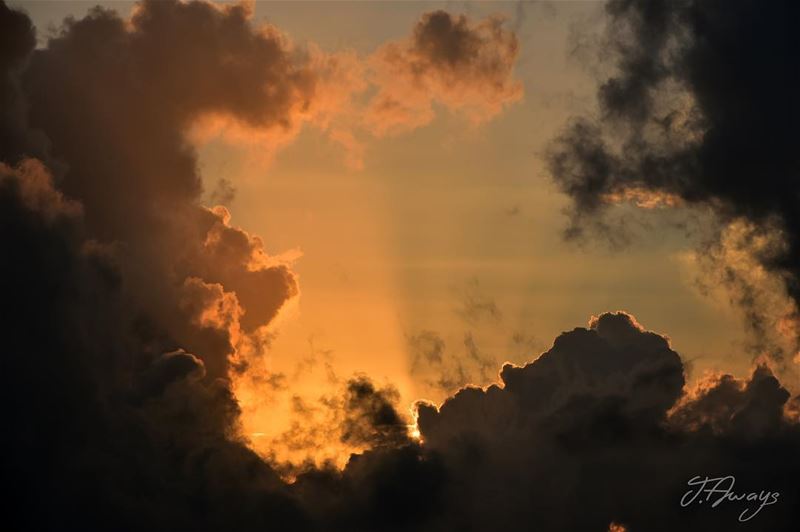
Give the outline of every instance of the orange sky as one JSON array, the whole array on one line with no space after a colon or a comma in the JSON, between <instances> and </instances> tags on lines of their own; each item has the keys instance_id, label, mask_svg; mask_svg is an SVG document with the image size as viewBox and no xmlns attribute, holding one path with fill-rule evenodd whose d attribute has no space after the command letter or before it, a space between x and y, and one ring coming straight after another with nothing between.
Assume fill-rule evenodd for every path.
<instances>
[{"instance_id":1,"label":"orange sky","mask_svg":"<svg viewBox=\"0 0 800 532\"><path fill-rule=\"evenodd\" d=\"M562 241L566 200L553 188L544 172L541 154L568 116L593 105L594 73L575 51L570 37L573 27L592 28L602 7L590 1L531 6L520 12L513 3L447 3L448 11L466 13L475 23L494 13L506 16L505 27L516 29L520 47L513 74L522 91L479 122L469 112L434 101L431 121L393 134L374 134L358 129L359 153L331 131L348 131L377 88L354 96L355 114L342 114L332 127L310 122L299 130L261 136L196 137L208 200L219 179L230 181L237 193L227 204L233 223L261 236L271 254L295 257L301 293L272 327L273 339L262 370L292 380L292 392L310 405L355 373L368 373L380 385L396 386L405 406L420 398L438 401L454 390L433 384L462 365L472 383L485 385L494 377L467 363L474 352L498 369L504 360L520 363L536 357L558 333L607 310L625 309L649 329L666 333L698 374L711 368L742 374L749 367L737 314L723 293L702 294L695 283L699 272L692 254L693 244L679 233L648 233L621 254L601 243L582 246ZM405 40L421 14L446 4L417 2L401 3L322 2L314 6L315 15L309 18L307 3L258 2L253 23L271 22L297 43L365 63L385 43ZM292 398L286 390L263 390L242 386L245 429L256 443L282 433L291 423ZM90 3L40 2L23 5L43 29L69 13L81 15ZM445 367L413 367L414 340L425 332L443 340ZM129 4L112 2L114 8L125 12Z\"/></svg>"}]
</instances>

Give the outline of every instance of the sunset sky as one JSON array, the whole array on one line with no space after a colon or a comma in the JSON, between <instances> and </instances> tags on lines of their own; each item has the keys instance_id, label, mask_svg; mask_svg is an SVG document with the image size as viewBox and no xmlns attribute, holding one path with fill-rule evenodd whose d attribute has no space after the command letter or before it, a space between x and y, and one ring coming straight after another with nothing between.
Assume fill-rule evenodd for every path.
<instances>
[{"instance_id":1,"label":"sunset sky","mask_svg":"<svg viewBox=\"0 0 800 532\"><path fill-rule=\"evenodd\" d=\"M21 182L22 198L79 221L79 262L97 254L120 279L120 300L111 297L107 334L135 329L135 339L117 344L147 353L155 367L180 358L205 387L223 378L242 414L222 424L289 483L308 468L347 467L351 453L382 447L398 435L356 436L350 409L361 393L378 395L369 408L392 404L390 419L408 427L415 445L443 450L464 421L500 408L489 391L478 409L460 389L470 385L525 396L524 381L538 389L628 389L623 365L576 377L547 365L559 356L570 359L583 326L618 348L626 341L675 374L663 387L647 389L627 413L658 411L691 431L712 418L692 409L716 387L750 393L759 378L780 379L780 411L790 418L800 411L797 394L798 294L794 207L782 201L786 169L798 170L777 132L768 148L727 167L714 156L713 132L739 123L719 118L758 91L733 91L728 101L713 90L741 72L689 66L715 56L680 31L695 21L693 7L622 7L625 2L260 2L240 4L37 1L8 0L8 8L26 13L36 31L34 60L3 58L9 126L0 135L8 145L0 171ZM754 194L735 168L780 174L777 184ZM131 354L97 389L111 389L146 365ZM797 77L769 77L782 55L757 74L782 86ZM718 141L732 153L746 151L733 134ZM757 128L769 112L756 109L741 119ZM647 57L672 57L687 58L648 69ZM142 416L160 423L169 415L155 407ZM517 524L518 513L486 521ZM620 516L639 524L643 515L620 510ZM545 519L542 530L567 529ZM528 465L546 475L537 455ZM613 524L604 509L596 522ZM87 288L88 301L106 299ZM765 44L772 51L797 44ZM514 434L512 448L528 436Z\"/></svg>"},{"instance_id":2,"label":"sunset sky","mask_svg":"<svg viewBox=\"0 0 800 532\"><path fill-rule=\"evenodd\" d=\"M268 361L272 370L289 373L314 352L329 352L335 369L342 377L358 371L397 386L407 404L421 397L439 401L454 390L430 387L410 368L414 350L408 339L426 330L438 334L453 357L465 357L464 337L470 333L482 353L496 361L526 362L548 348L552 338L604 310L627 310L650 328L668 335L696 372L712 369L742 373L751 365L739 319L724 293L703 294L698 287L698 270L691 259L695 243L684 234L648 228L621 253L602 241L579 244L564 241L566 199L547 177L542 154L570 115L594 108L593 66L581 57L577 32L599 32L604 8L600 2L561 2L553 4L524 4L497 2L256 2L252 24L275 24L299 46L317 45L327 52L352 52L364 59L387 42L403 40L422 13L445 9L475 18L502 15L520 39L512 77L521 83L523 95L484 123L473 125L465 115L437 104L432 122L412 130L376 138L365 134L361 169L348 166L345 151L314 126L306 126L277 150L265 140L210 138L197 142L203 184L211 193L220 178L229 181L236 193L226 204L235 223L262 237L269 253L298 255L294 268L301 281L301 299L278 325ZM94 3L36 2L24 5L38 28L56 27L65 16L83 16ZM490 303L498 314L478 310L471 318L463 313L470 304ZM488 376L470 375L470 383L484 385L496 379L495 370ZM132 3L111 2L103 4L124 14L131 11Z\"/></svg>"}]
</instances>

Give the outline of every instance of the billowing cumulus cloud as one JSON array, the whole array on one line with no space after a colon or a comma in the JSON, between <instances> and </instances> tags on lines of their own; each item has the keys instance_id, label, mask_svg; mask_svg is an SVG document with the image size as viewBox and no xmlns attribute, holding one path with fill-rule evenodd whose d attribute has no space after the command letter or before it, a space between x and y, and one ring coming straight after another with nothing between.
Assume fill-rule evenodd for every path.
<instances>
[{"instance_id":1,"label":"billowing cumulus cloud","mask_svg":"<svg viewBox=\"0 0 800 532\"><path fill-rule=\"evenodd\" d=\"M108 245L124 275L126 294L142 312L143 330L155 337L172 337L173 348L186 347L203 359L211 376L226 376L228 360L237 348L226 327L213 327L197 319L196 310L186 305L189 278L216 287L241 308L235 320L247 334L271 322L286 300L298 294L296 281L288 266L270 259L260 239L232 225L225 209L208 210L198 204L202 188L195 153L185 139L194 122L210 115L223 115L247 125L268 128L291 128L315 95L315 78L305 64L297 60L278 32L267 28L257 31L250 26L245 5L218 7L206 3L142 2L127 22L111 11L96 9L83 19L68 21L44 48L32 52L14 80L28 109L28 129L46 134L47 142L18 152L17 156L36 155L54 168L60 191L81 203L86 236Z\"/></svg>"},{"instance_id":2,"label":"billowing cumulus cloud","mask_svg":"<svg viewBox=\"0 0 800 532\"><path fill-rule=\"evenodd\" d=\"M424 14L415 27L412 36L406 40L386 44L371 57L378 92L369 105L367 117L368 127L377 135L412 129L429 123L435 115L434 104L439 104L467 116L473 123L480 123L493 117L522 96L522 84L513 77L513 70L519 49L518 41L514 32L503 27L503 19L492 17L473 22L464 15L455 16L442 10Z\"/></svg>"},{"instance_id":3,"label":"billowing cumulus cloud","mask_svg":"<svg viewBox=\"0 0 800 532\"><path fill-rule=\"evenodd\" d=\"M746 222L765 238L780 232L786 246L754 251L756 260L783 281L786 292L796 304L800 298L800 224L797 201L798 156L795 145L798 109L794 102L799 73L793 62L799 47L794 30L784 21L796 19L798 6L788 2L766 8L756 1L614 1L607 3L608 31L597 54L610 71L597 88L598 114L575 117L555 141L549 154L550 171L556 184L573 200L571 235L593 226L605 227L602 220L610 203L624 199L651 206L679 204L712 208L723 224ZM753 287L738 282L737 298L750 318L766 308L748 306Z\"/></svg>"},{"instance_id":4,"label":"billowing cumulus cloud","mask_svg":"<svg viewBox=\"0 0 800 532\"><path fill-rule=\"evenodd\" d=\"M678 507L689 477L734 474L744 490L780 490L780 503L766 507L754 522L768 530L785 530L798 521L797 403L764 364L745 380L715 375L686 391L682 360L664 336L648 331L626 313L602 314L585 327L562 334L548 351L525 366L505 365L493 387L466 387L438 406L418 405L419 440L410 435L411 420L398 407L397 391L361 376L349 379L328 403L334 412L331 434L341 443L362 447L342 468L310 465L292 470L294 482L287 482L280 467L252 451L243 436L236 383L262 352L277 314L300 290L290 265L268 254L261 239L233 225L228 210L200 206L201 181L188 135L195 121L210 113L261 128L286 128L315 104L315 70L291 52L277 32L251 28L246 7L147 1L138 6L130 22L100 8L67 24L45 47L34 50L34 32L28 18L0 3L0 84L2 145L0 149L0 285L9 311L0 322L0 349L5 377L0 392L5 414L0 453L6 493L0 498L6 527L16 530L431 530L607 530L612 522L633 531L730 529L742 508L731 502L714 511ZM489 35L509 38L493 23L483 26L435 14L424 18L415 40L432 61L449 61ZM289 387L278 375L257 375L265 387ZM441 43L455 38L453 51Z\"/></svg>"},{"instance_id":5,"label":"billowing cumulus cloud","mask_svg":"<svg viewBox=\"0 0 800 532\"><path fill-rule=\"evenodd\" d=\"M224 435L233 433L238 408L225 383L206 374L202 360L187 351L168 349L169 341L138 332L139 323L124 298L120 273L103 247L88 240L78 205L53 188L43 166L27 161L15 170L5 166L0 172L1 233L8 252L0 263L4 291L14 307L3 323L3 356L8 385L2 388L3 403L18 405L8 412L3 449L3 478L15 486L14 494L2 502L7 518L16 529L49 529L66 526L137 529L186 527L192 513L173 504L178 498L192 497L191 493L205 475L216 476L226 469L213 464L250 462L260 469L261 488L247 496L273 504L269 490L281 487L276 478L256 457ZM244 482L245 471L230 471L208 485ZM142 504L137 486L147 486L149 502ZM209 519L219 522L226 520L216 511ZM179 466L160 469L169 462Z\"/></svg>"},{"instance_id":6,"label":"billowing cumulus cloud","mask_svg":"<svg viewBox=\"0 0 800 532\"><path fill-rule=\"evenodd\" d=\"M612 313L593 318L589 326L564 333L538 359L522 367L507 365L500 371L500 383L486 388L465 387L438 407L421 403L417 422L425 447L441 458L449 475L444 497L453 506L446 509L450 528L472 530L507 528L513 530L607 530L611 522L624 525L627 530L717 530L733 526L743 508L727 503L710 512L707 508L681 508L679 501L688 488L687 481L696 475L735 475L738 485L780 491L783 503L765 508L753 524L766 529L782 529L798 518L796 508L788 504L798 496L795 480L799 465L793 451L800 442L800 427L782 414L789 395L766 367L759 367L746 382L721 374L684 394L684 370L680 359L665 337L646 330L627 313ZM749 461L742 458L748 454L759 458Z\"/></svg>"},{"instance_id":7,"label":"billowing cumulus cloud","mask_svg":"<svg viewBox=\"0 0 800 532\"><path fill-rule=\"evenodd\" d=\"M248 12L241 4L221 9L205 3L143 2L127 22L114 13L97 8L83 19L70 21L46 48L33 53L21 79L30 109L30 125L45 131L53 146L53 156L67 160L70 169L63 178L62 188L85 203L87 221L99 234L128 237L167 216L175 204L196 198L202 187L193 150L186 144L184 134L194 121L209 113L221 113L250 125L289 127L313 97L314 76L294 59L278 34L254 31L247 21ZM139 224L127 223L132 219L141 220ZM93 157L102 151L104 158Z\"/></svg>"}]
</instances>

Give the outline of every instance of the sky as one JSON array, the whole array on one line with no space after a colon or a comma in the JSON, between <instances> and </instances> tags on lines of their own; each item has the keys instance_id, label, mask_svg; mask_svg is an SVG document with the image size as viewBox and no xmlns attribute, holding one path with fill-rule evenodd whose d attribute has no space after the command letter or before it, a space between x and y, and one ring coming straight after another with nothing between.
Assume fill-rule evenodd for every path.
<instances>
[{"instance_id":1,"label":"sky","mask_svg":"<svg viewBox=\"0 0 800 532\"><path fill-rule=\"evenodd\" d=\"M301 47L313 43L328 52L350 51L365 57L387 42L402 39L422 13L443 8L478 18L499 13L517 32L520 44L512 76L522 84L523 96L484 123L473 125L461 114L439 108L433 121L412 131L365 141L362 168L349 167L341 148L314 127L305 127L284 148L213 138L198 142L200 170L206 190L213 192L220 178L230 183L236 194L226 204L235 223L261 236L270 254L297 254L294 269L301 280L301 297L277 327L268 362L273 371L288 373L314 353L329 352L340 374L362 372L397 386L408 405L421 396L438 402L455 389L425 385L439 376L413 374L414 338L426 330L438 334L453 357L465 357L464 337L469 334L483 354L497 362L526 362L548 348L550 339L606 309L629 311L653 330L664 332L698 370L748 371L750 363L740 322L725 293L707 295L697 288L700 273L691 261L695 243L680 232L647 231L621 253L604 242L564 242L566 199L549 180L542 155L570 115L593 107L594 80L591 66L581 56L577 32L598 32L603 21L601 2L530 3L478 2L456 3L394 2L257 2L252 24L273 23ZM39 28L56 27L66 15L82 16L93 3L35 2L24 5ZM465 307L483 302L492 304L497 314L465 316ZM485 385L496 380L496 371L470 377L470 383ZM129 2L102 4L125 14L133 7Z\"/></svg>"},{"instance_id":2,"label":"sky","mask_svg":"<svg viewBox=\"0 0 800 532\"><path fill-rule=\"evenodd\" d=\"M576 422L553 438L561 443L589 432L595 412L576 411L569 394L626 395L623 418L633 434L653 434L649 416L676 424L700 463L717 449L695 434L761 433L761 417L777 424L768 437L796 439L797 350L797 227L788 176L797 170L782 122L759 86L723 91L748 68L780 87L796 81L785 69L781 31L732 58L703 46L701 18L723 23L752 7L721 14L710 7L587 2L284 2L226 3L14 1L7 6L26 14L37 35L23 47L9 38L3 66L7 107L2 171L44 215L68 220L70 271L84 272L63 282L81 295L74 318L99 341L88 351L121 351L108 375L97 377L101 404L116 404L116 382L135 382L135 413L154 427L194 417L171 410L175 404L198 405L217 424L188 426L187 439L223 434L260 458L277 486L332 467L359 491L363 474L350 456L374 449L412 448L424 458L423 482L439 464L424 453L444 453L444 478L464 479L456 444L481 434L490 486L508 482L504 452L548 476L547 445L538 440L531 455L524 450L529 433L508 433L502 419L523 419L551 430L553 411ZM618 522L647 523L653 515L599 505L588 530ZM516 526L532 516L510 495L506 514L480 514L475 522ZM721 421L705 411L724 396L742 416ZM96 289L91 262L103 263L120 288ZM308 479L297 498L301 514L321 488ZM155 511L164 527L190 522L185 514ZM381 529L366 517L335 514L337 521ZM642 453L667 464L676 459L656 444ZM542 529L565 530L578 523L547 518ZM597 366L582 353L595 351L616 361ZM485 495L442 489L448 501ZM783 414L752 412L751 404L768 404ZM777 25L767 13L753 32ZM721 29L722 50L738 52ZM541 503L569 507L569 496ZM308 519L329 525L327 510ZM143 399L157 387L162 404ZM388 467L381 457L362 467ZM732 120L732 108L753 109ZM764 130L758 141L742 132ZM106 304L110 318L94 316ZM233 403L216 403L219 392Z\"/></svg>"}]
</instances>

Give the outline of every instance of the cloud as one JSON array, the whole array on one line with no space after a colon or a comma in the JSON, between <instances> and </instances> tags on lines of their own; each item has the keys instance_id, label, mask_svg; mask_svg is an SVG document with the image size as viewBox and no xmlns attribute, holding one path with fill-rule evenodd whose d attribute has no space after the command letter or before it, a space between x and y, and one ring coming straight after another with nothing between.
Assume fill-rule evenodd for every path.
<instances>
[{"instance_id":1,"label":"cloud","mask_svg":"<svg viewBox=\"0 0 800 532\"><path fill-rule=\"evenodd\" d=\"M0 262L7 296L20 303L3 327L7 369L13 376L2 389L5 404L15 404L6 422L13 428L4 439L4 473L18 486L6 518L29 527L68 523L100 527L121 525L131 529L250 529L257 525L299 530L485 529L495 523L513 530L606 530L611 522L624 524L631 530L715 530L733 523L739 510L731 504L714 511L679 511L677 504L689 478L697 474L734 474L743 485L780 491L782 500L758 516L759 524L777 530L796 520L799 425L783 415L789 395L765 367L759 367L747 381L720 375L685 393L681 360L665 337L645 330L632 316L620 312L592 318L588 327L564 333L538 359L522 367L507 365L500 371L501 385L461 390L438 407L419 405L418 422L422 444L409 440L394 405L397 396L360 378L346 384L341 437L378 446L351 458L344 470L309 467L290 486L237 439L238 405L225 380L204 375L203 361L185 350L163 351L130 330L130 310L119 304L120 285L105 270L114 268L81 246L79 211L58 208L59 201L25 201L20 182L29 174L11 170L0 181L0 211L3 242L19 245L15 261ZM213 325L230 317L220 286L189 282L200 293L201 320ZM59 197L38 183L44 197Z\"/></svg>"},{"instance_id":2,"label":"cloud","mask_svg":"<svg viewBox=\"0 0 800 532\"><path fill-rule=\"evenodd\" d=\"M408 424L396 410L396 405L399 401L399 394L396 389L390 388L377 390L368 378L362 377L353 379L348 382L345 404L346 417L344 421L341 440L346 443L367 444L371 447L388 446L398 447L409 442Z\"/></svg>"},{"instance_id":3,"label":"cloud","mask_svg":"<svg viewBox=\"0 0 800 532\"><path fill-rule=\"evenodd\" d=\"M483 320L496 323L502 320L503 315L493 298L483 293L478 279L472 279L464 289L460 297L459 306L456 312L466 323L474 325Z\"/></svg>"},{"instance_id":4,"label":"cloud","mask_svg":"<svg viewBox=\"0 0 800 532\"><path fill-rule=\"evenodd\" d=\"M48 41L47 47L34 52L20 80L29 103L31 126L44 131L53 145L53 157L65 160L70 167L63 177L62 189L85 204L87 223L102 236L136 236L132 234L179 203L195 200L202 190L193 150L186 144L185 135L193 122L211 114L222 114L252 127L290 128L314 95L314 75L292 59L291 51L276 32L258 32L249 25L247 10L241 4L220 8L204 3L144 2L137 8L129 22L112 12L94 8L84 19L68 21L60 33ZM127 223L132 217L141 220L140 224ZM74 138L73 131L81 131L80 140Z\"/></svg>"},{"instance_id":5,"label":"cloud","mask_svg":"<svg viewBox=\"0 0 800 532\"><path fill-rule=\"evenodd\" d=\"M184 351L167 349L170 342L143 333L141 324L123 296L122 275L99 244L89 245L80 213L39 173L44 167L28 162L13 171L4 166L0 180L0 232L8 252L0 263L0 280L13 309L2 324L2 350L8 379L0 394L4 405L17 405L6 412L7 432L2 444L4 478L16 486L14 495L3 500L3 511L14 528L33 529L75 525L90 528L185 528L197 518L180 500L211 497L211 492L192 493L196 486L229 486L235 493L249 477L254 482L238 504L283 505L282 484L258 458L226 435L233 435L238 408L224 381L206 376L202 360ZM236 522L236 514L215 510L208 514L209 523ZM146 486L146 503L136 486Z\"/></svg>"},{"instance_id":6,"label":"cloud","mask_svg":"<svg viewBox=\"0 0 800 532\"><path fill-rule=\"evenodd\" d=\"M797 16L797 8L792 3L765 10L758 2L743 0L735 2L671 2L611 1L606 5L607 32L597 53L608 73L597 84L597 114L573 117L552 145L548 155L550 172L557 186L572 199L571 226L568 233L574 236L591 227L610 228L604 221L611 204L624 200L647 205L681 205L712 209L722 225L745 222L764 238L779 230L786 245L775 253L756 257L765 269L778 276L795 305L799 300L800 245L797 197L798 156L793 144L799 115L793 102L798 79L792 59L798 51L798 41L785 21Z\"/></svg>"},{"instance_id":7,"label":"cloud","mask_svg":"<svg viewBox=\"0 0 800 532\"><path fill-rule=\"evenodd\" d=\"M417 384L429 389L437 394L441 392L449 394L467 385L492 381L496 375L496 369L499 363L492 355L484 352L479 346L472 331L465 331L461 340L455 347L448 345L438 333L428 330L423 330L415 334L410 334L406 337L411 361L411 374L416 378Z\"/></svg>"},{"instance_id":8,"label":"cloud","mask_svg":"<svg viewBox=\"0 0 800 532\"><path fill-rule=\"evenodd\" d=\"M676 406L670 416L671 422L697 430L707 430L717 434L733 433L742 438L753 440L780 429L783 422L783 408L791 395L783 388L767 366L759 364L753 372L749 380L745 381L726 374L710 376L698 382L690 392L686 394Z\"/></svg>"},{"instance_id":9,"label":"cloud","mask_svg":"<svg viewBox=\"0 0 800 532\"><path fill-rule=\"evenodd\" d=\"M227 209L203 207L195 154L185 137L193 121L206 113L221 113L260 127L288 127L313 95L313 78L274 32L253 30L246 7L153 1L141 3L130 22L100 8L68 24L44 48L32 50L33 30L27 18L0 3L2 99L16 107L0 112L0 130L15 140L2 146L0 170L0 285L9 310L0 323L0 350L5 378L0 389L5 428L0 448L4 481L12 488L0 499L7 526L14 529L195 530L531 530L607 530L613 521L632 530L725 529L737 518L734 504L711 513L702 507L681 511L676 506L688 478L705 472L735 474L745 487L781 490L781 503L765 509L757 522L774 531L798 521L796 404L766 366L757 368L747 381L721 375L685 393L682 362L665 337L647 330L626 313L602 314L585 327L562 334L548 351L525 366L504 365L499 386L463 388L440 406L419 405L417 415L421 442L408 436L409 420L397 409L397 392L360 376L345 382L338 395L326 400L335 422L327 427L339 442L362 446L343 469L309 465L289 484L278 467L250 449L241 429L243 406L235 393L237 378L258 361L277 315L298 292L296 277L287 263L268 254L261 239L233 225ZM256 372L252 378L274 388L288 385L276 376ZM451 32L485 32L451 17ZM302 399L295 404L299 414L311 409Z\"/></svg>"},{"instance_id":10,"label":"cloud","mask_svg":"<svg viewBox=\"0 0 800 532\"><path fill-rule=\"evenodd\" d=\"M217 6L201 2L142 2L127 22L113 12L97 8L81 20L69 20L44 48L32 51L24 69L13 70L20 97L29 108L26 126L47 136L37 154L55 173L61 192L81 205L86 236L109 246L125 278L125 296L141 313L147 334L169 339L167 349L186 348L203 360L210 375L225 378L229 361L239 347L222 325L215 329L199 321L184 306L187 279L217 286L242 309L236 321L243 333L252 334L273 320L286 301L298 295L297 281L289 266L269 257L260 238L231 225L225 208L207 209L199 205L202 189L196 154L186 141L193 125L208 116L225 116L244 126L280 130L293 127L315 96L315 77L305 62L297 59L285 39L273 28L253 29L246 5ZM8 158L12 164L27 151Z\"/></svg>"},{"instance_id":11,"label":"cloud","mask_svg":"<svg viewBox=\"0 0 800 532\"><path fill-rule=\"evenodd\" d=\"M620 312L603 314L591 320L589 326L564 333L537 359L522 367L505 365L500 373L501 383L484 388L466 387L439 405L419 404L418 423L424 447L443 461L447 475L443 497L448 527L480 530L500 527L515 530L608 530L611 522L630 530L710 530L732 526L742 508L730 504L715 508L681 509L679 500L694 475L735 475L739 486L781 491L782 504L768 507L759 516L763 527L778 530L797 519L796 508L788 502L799 495L795 486L798 464L793 450L800 440L800 427L781 413L789 395L766 367L760 367L745 381L722 375L685 394L682 362L665 337L644 329L631 315Z\"/></svg>"},{"instance_id":12,"label":"cloud","mask_svg":"<svg viewBox=\"0 0 800 532\"><path fill-rule=\"evenodd\" d=\"M328 52L311 42L301 49L296 47L275 28L267 26L266 33L277 40L294 62L295 76L287 72L287 79L297 80L299 93L292 97L303 101L289 101L287 119L277 121L281 127L275 128L272 120L247 119L257 109L244 109L241 117L224 109L210 111L194 119L190 136L197 145L219 137L247 149L246 153L254 160L262 163L271 161L277 151L294 140L304 123L317 127L332 141L343 148L345 166L354 170L363 170L368 141L372 137L403 133L428 124L437 116L437 104L464 117L474 126L492 119L523 96L522 83L514 78L513 71L518 55L518 41L514 30L506 28L503 17L491 16L478 21L441 11L423 14L408 38L384 44L372 53L362 56L351 50Z\"/></svg>"},{"instance_id":13,"label":"cloud","mask_svg":"<svg viewBox=\"0 0 800 532\"><path fill-rule=\"evenodd\" d=\"M431 122L435 116L434 103L440 104L454 112L462 113L473 123L485 122L498 114L507 106L520 99L522 95L522 84L512 76L519 46L515 33L503 27L503 19L491 16L475 23L463 15L454 16L444 11L435 11L424 14L416 25L410 38L385 45L370 58L378 91L370 103L366 119L367 125L374 134L379 135L410 130Z\"/></svg>"},{"instance_id":14,"label":"cloud","mask_svg":"<svg viewBox=\"0 0 800 532\"><path fill-rule=\"evenodd\" d=\"M447 396L468 385L486 385L495 381L498 377L497 370L505 361L519 362L528 360L542 349L534 337L512 326L512 320L508 318L494 299L481 286L477 279L472 279L462 287L458 287L453 312L462 324L456 330L436 331L425 329L416 330L406 333L406 342L410 365L409 370L419 391L426 397L440 399Z\"/></svg>"},{"instance_id":15,"label":"cloud","mask_svg":"<svg viewBox=\"0 0 800 532\"><path fill-rule=\"evenodd\" d=\"M665 412L677 399L684 383L681 361L662 336L644 331L627 313L605 314L593 320L589 329L576 329L557 338L550 350L544 353L534 362L522 367L505 365L500 373L501 385L492 385L487 389L465 388L445 402L439 411L423 406L418 414L420 430L427 444L435 448L446 445L460 429L450 424L457 420L469 421L471 431L477 426L487 438L506 438L501 426L511 418L532 421L524 424L526 430L534 430L534 419L548 417L570 406L576 399L590 397L598 400L613 399L620 401L617 406L633 417L652 417L653 421L660 421L655 412ZM459 404L469 408L473 401L486 401L479 423L459 411ZM514 412L493 412L492 407L519 409Z\"/></svg>"},{"instance_id":16,"label":"cloud","mask_svg":"<svg viewBox=\"0 0 800 532\"><path fill-rule=\"evenodd\" d=\"M260 434L254 446L260 453L270 458L272 464L285 478L296 479L299 475L322 469L344 469L351 457L372 449L393 449L413 444L410 435L411 419L399 410L400 397L397 389L391 386L378 387L366 375L357 375L337 385L333 393L321 393L316 399L295 394L291 396L291 415L289 427L274 435L268 432ZM276 425L268 426L274 432ZM256 392L264 393L263 387Z\"/></svg>"},{"instance_id":17,"label":"cloud","mask_svg":"<svg viewBox=\"0 0 800 532\"><path fill-rule=\"evenodd\" d=\"M3 351L9 383L2 391L3 403L20 405L7 419L10 434L3 442L4 475L19 491L2 506L14 528L37 529L70 526L113 529L211 529L277 525L302 529L305 517L274 470L242 443L238 428L240 410L228 377L247 363L245 355L285 302L298 293L292 269L269 256L258 238L230 225L228 213L199 206L201 189L195 154L184 137L193 120L207 112L223 112L265 127L285 127L310 95L313 83L275 35L252 31L243 6L219 8L204 3L144 2L129 22L108 11L94 9L85 19L69 21L45 48L33 50L34 34L28 18L0 3L3 62L0 66L3 105L0 130L15 142L3 142L0 170L1 228L5 250L0 266L3 291L14 304L13 317L2 323ZM188 47L188 32L204 41ZM207 508L199 517L191 505Z\"/></svg>"}]
</instances>

